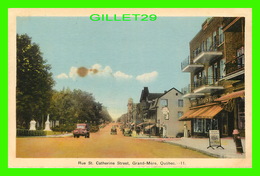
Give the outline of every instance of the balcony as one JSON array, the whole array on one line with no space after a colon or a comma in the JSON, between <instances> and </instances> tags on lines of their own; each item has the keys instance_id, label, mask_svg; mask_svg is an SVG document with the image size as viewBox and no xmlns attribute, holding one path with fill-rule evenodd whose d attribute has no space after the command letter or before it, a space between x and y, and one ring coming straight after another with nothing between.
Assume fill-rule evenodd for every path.
<instances>
[{"instance_id":1,"label":"balcony","mask_svg":"<svg viewBox=\"0 0 260 176\"><path fill-rule=\"evenodd\" d=\"M216 80L213 79L215 78L208 78L204 77L204 78L199 79L194 82L194 88L193 92L196 93L211 93L211 92L216 90L220 90L224 89L223 85L221 84L223 83Z\"/></svg>"},{"instance_id":2,"label":"balcony","mask_svg":"<svg viewBox=\"0 0 260 176\"><path fill-rule=\"evenodd\" d=\"M245 59L244 54L240 56L233 60L230 60L232 61L226 63L226 75L225 79L228 80L235 78L239 76L244 75L245 69L244 71L244 67Z\"/></svg>"},{"instance_id":3,"label":"balcony","mask_svg":"<svg viewBox=\"0 0 260 176\"><path fill-rule=\"evenodd\" d=\"M198 63L203 64L207 64L212 61L223 55L222 51L217 51L217 47L216 46L214 47L210 47L208 50L204 51L199 51L196 55L193 60L193 63L198 64Z\"/></svg>"},{"instance_id":4,"label":"balcony","mask_svg":"<svg viewBox=\"0 0 260 176\"><path fill-rule=\"evenodd\" d=\"M186 58L181 64L181 68L183 72L193 72L198 69L200 68L204 68L204 65L202 64L196 64L192 63L192 60L191 62L190 57Z\"/></svg>"},{"instance_id":5,"label":"balcony","mask_svg":"<svg viewBox=\"0 0 260 176\"><path fill-rule=\"evenodd\" d=\"M182 87L183 98L198 98L206 96L205 95L204 93L195 93L191 91L194 89L194 86L191 86L189 83L189 85L183 88Z\"/></svg>"}]
</instances>

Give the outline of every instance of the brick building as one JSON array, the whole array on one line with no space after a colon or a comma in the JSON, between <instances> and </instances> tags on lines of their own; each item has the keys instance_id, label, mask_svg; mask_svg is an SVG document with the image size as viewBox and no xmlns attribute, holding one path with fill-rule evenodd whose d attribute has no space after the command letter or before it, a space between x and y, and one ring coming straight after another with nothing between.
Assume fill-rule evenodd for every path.
<instances>
[{"instance_id":1,"label":"brick building","mask_svg":"<svg viewBox=\"0 0 260 176\"><path fill-rule=\"evenodd\" d=\"M183 88L184 98L189 98L191 105L190 109L178 120L185 121L191 121L192 133L193 136L208 136L209 130L214 129L219 130L222 137L231 136L234 129L239 129L239 130L243 136L245 129L244 102L244 65L245 61L244 52L244 38L245 18L239 17L213 17L207 19L202 25L201 29L195 37L190 42L190 56L182 62L182 72L190 72L190 83L187 87Z\"/></svg>"}]
</instances>

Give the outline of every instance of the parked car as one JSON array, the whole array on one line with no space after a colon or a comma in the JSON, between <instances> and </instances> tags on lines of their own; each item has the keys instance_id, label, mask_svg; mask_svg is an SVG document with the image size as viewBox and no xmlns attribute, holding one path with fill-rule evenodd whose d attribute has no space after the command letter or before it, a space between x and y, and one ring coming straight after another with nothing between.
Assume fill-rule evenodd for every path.
<instances>
[{"instance_id":1,"label":"parked car","mask_svg":"<svg viewBox=\"0 0 260 176\"><path fill-rule=\"evenodd\" d=\"M112 126L110 134L113 135L117 135L117 130L116 126Z\"/></svg>"},{"instance_id":2,"label":"parked car","mask_svg":"<svg viewBox=\"0 0 260 176\"><path fill-rule=\"evenodd\" d=\"M73 130L73 135L75 139L75 137L79 138L81 136L85 136L85 138L89 138L90 137L89 126L86 124L80 123L82 124L78 124L77 123L76 128L77 129Z\"/></svg>"},{"instance_id":3,"label":"parked car","mask_svg":"<svg viewBox=\"0 0 260 176\"><path fill-rule=\"evenodd\" d=\"M124 131L123 135L126 136L131 136L132 134L132 130L128 128L126 128L122 131Z\"/></svg>"}]
</instances>

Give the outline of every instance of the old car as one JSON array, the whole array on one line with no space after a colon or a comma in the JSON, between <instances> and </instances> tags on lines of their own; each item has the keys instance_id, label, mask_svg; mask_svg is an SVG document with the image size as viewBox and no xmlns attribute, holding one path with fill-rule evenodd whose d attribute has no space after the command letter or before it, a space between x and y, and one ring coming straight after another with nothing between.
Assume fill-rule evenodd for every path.
<instances>
[{"instance_id":1,"label":"old car","mask_svg":"<svg viewBox=\"0 0 260 176\"><path fill-rule=\"evenodd\" d=\"M76 127L77 128L73 130L73 135L75 139L75 137L79 138L81 136L85 136L83 137L88 138L90 137L89 126L87 124L81 123L82 124L77 124Z\"/></svg>"},{"instance_id":2,"label":"old car","mask_svg":"<svg viewBox=\"0 0 260 176\"><path fill-rule=\"evenodd\" d=\"M116 135L117 134L117 130L116 126L112 126L110 134L112 135Z\"/></svg>"},{"instance_id":3,"label":"old car","mask_svg":"<svg viewBox=\"0 0 260 176\"><path fill-rule=\"evenodd\" d=\"M132 130L128 128L125 128L123 131L123 135L126 136L132 136Z\"/></svg>"}]
</instances>

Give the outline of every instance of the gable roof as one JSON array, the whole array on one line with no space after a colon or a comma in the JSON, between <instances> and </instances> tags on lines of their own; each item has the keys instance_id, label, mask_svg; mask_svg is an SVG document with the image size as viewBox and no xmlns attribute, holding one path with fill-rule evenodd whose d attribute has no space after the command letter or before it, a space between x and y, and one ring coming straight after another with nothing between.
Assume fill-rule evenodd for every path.
<instances>
[{"instance_id":1,"label":"gable roof","mask_svg":"<svg viewBox=\"0 0 260 176\"><path fill-rule=\"evenodd\" d=\"M166 91L159 97L157 98L160 98L168 93L173 90L174 90L181 94L182 95L184 94L178 90L177 89L173 87L174 88L169 89L171 90Z\"/></svg>"}]
</instances>

